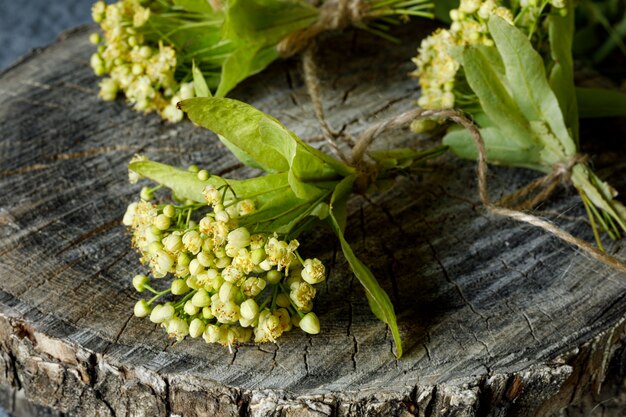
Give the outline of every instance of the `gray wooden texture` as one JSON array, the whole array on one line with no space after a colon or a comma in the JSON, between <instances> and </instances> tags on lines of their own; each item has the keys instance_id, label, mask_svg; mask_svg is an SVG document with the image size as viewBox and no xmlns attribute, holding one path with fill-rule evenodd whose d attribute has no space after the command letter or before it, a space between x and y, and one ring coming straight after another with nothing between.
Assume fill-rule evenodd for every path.
<instances>
[{"instance_id":1,"label":"gray wooden texture","mask_svg":"<svg viewBox=\"0 0 626 417\"><path fill-rule=\"evenodd\" d=\"M137 197L141 185L127 184L126 163L138 151L155 160L182 166L197 163L217 174L234 177L255 175L229 155L212 134L185 122L174 126L131 111L121 100L107 104L96 99L97 80L87 64L93 48L87 41L88 29L70 32L52 46L29 56L0 75L0 383L4 388L0 401L10 408L18 396L73 416L410 416L515 416L552 415L590 391L598 391L609 364L624 366L622 342L625 334L626 278L534 228L485 214L476 195L474 163L447 156L433 164L433 171L420 178L401 179L392 190L372 196L374 206L358 196L351 201L347 238L386 288L395 304L406 354L396 361L389 332L369 311L362 289L352 276L329 230L319 229L302 239L303 253L323 259L330 267L328 280L319 292L316 307L323 329L316 337L293 331L274 344L236 346L234 352L193 339L173 345L158 327L132 316L132 306L138 298L131 285L131 276L144 270L129 245L129 236L119 222L127 204ZM322 41L319 54L325 104L331 126L356 134L371 124L409 109L418 95L417 83L407 76L420 36L432 29L413 24L398 31L403 43L395 46L368 35L349 33ZM323 145L296 60L278 63L241 85L233 95L275 116L304 139ZM580 199L566 187L538 210L578 236L592 239ZM593 158L600 173L626 194L624 146L615 146ZM493 196L511 192L537 176L526 170L492 169L490 179ZM387 135L374 144L378 148L433 143L404 131ZM624 242L606 243L607 250L626 259Z\"/></svg>"}]
</instances>

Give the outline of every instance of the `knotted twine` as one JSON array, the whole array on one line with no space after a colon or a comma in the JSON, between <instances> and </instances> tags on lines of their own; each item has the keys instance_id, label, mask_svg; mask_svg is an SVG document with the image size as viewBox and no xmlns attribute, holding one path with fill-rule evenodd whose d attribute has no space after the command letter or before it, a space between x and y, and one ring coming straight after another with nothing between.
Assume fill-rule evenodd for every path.
<instances>
[{"instance_id":1,"label":"knotted twine","mask_svg":"<svg viewBox=\"0 0 626 417\"><path fill-rule=\"evenodd\" d=\"M313 56L314 48L309 46L303 55L303 64L305 83L313 104L315 115L330 146L342 159L357 169L358 175L355 185L358 192L363 193L376 178L378 172L375 164L366 161L365 156L368 148L382 133L407 126L414 120L435 118L454 122L468 130L477 150L477 180L479 197L483 205L491 214L506 217L538 227L558 238L576 247L594 259L625 274L626 264L615 257L607 254L584 240L576 237L550 222L523 211L547 199L561 182L569 182L574 165L588 161L586 156L577 154L553 166L551 173L530 183L516 192L494 203L489 198L487 175L488 170L486 146L478 127L462 113L456 110L432 110L417 108L375 124L366 129L354 142L350 159L340 149L335 139L348 136L334 132L325 119L320 91L320 84ZM505 207L506 203L524 200L513 208ZM539 190L535 196L530 195Z\"/></svg>"},{"instance_id":2,"label":"knotted twine","mask_svg":"<svg viewBox=\"0 0 626 417\"><path fill-rule=\"evenodd\" d=\"M278 51L284 58L289 57L306 49L319 34L326 31L337 30L341 30L351 25L358 26L362 23L366 16L368 8L367 0L327 0L319 8L319 16L317 21L307 28L294 32L281 41L277 46Z\"/></svg>"}]
</instances>

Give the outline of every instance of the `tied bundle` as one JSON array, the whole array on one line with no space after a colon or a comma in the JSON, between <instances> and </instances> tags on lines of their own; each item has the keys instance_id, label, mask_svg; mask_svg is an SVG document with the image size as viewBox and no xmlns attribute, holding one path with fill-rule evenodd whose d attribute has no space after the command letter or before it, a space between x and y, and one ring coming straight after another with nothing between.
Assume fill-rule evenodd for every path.
<instances>
[{"instance_id":1,"label":"tied bundle","mask_svg":"<svg viewBox=\"0 0 626 417\"><path fill-rule=\"evenodd\" d=\"M498 1L462 0L458 9L451 10L451 29L441 29L423 41L415 61L422 91L418 104L429 109L450 109L454 107L469 115L477 124L484 142L485 157L488 162L504 166L529 168L542 172L545 176L498 202L497 206L505 209L526 210L545 200L562 183L571 183L579 193L586 210L598 245L603 250L599 232L604 232L613 239L619 238L626 230L626 209L616 198L617 192L594 173L588 163L588 158L580 153L579 121L594 100L601 101L608 97L622 104L616 108L626 109L624 98L615 92L575 88L572 51L574 34L574 6L572 1L557 0L520 3L509 7ZM455 153L464 158L476 159L478 151L470 131L452 128L442 140ZM437 119L415 122L414 130L427 130L436 125Z\"/></svg>"},{"instance_id":2,"label":"tied bundle","mask_svg":"<svg viewBox=\"0 0 626 417\"><path fill-rule=\"evenodd\" d=\"M113 100L122 92L135 110L142 112L158 112L162 118L171 122L181 121L183 114L176 106L177 101L207 94L195 90L192 80L194 73L201 73L206 80L206 89L223 98L238 84L248 77L261 71L278 58L293 55L306 48L313 39L323 32L342 29L351 26L394 40L387 32L390 26L399 24L410 16L431 17L432 2L428 0L327 0L317 7L303 0L230 0L226 1L186 0L122 0L109 5L102 1L95 3L92 9L93 20L101 26L104 37L95 33L90 39L99 49L91 58L91 66L97 76L109 75L100 82L100 97L105 100Z\"/></svg>"},{"instance_id":3,"label":"tied bundle","mask_svg":"<svg viewBox=\"0 0 626 417\"><path fill-rule=\"evenodd\" d=\"M418 151L407 148L366 152L374 137L383 131L406 126L423 112L419 108L369 128L357 139L350 163L341 162L308 145L273 118L246 104L231 99L206 97L184 100L179 106L193 122L215 132L222 143L244 164L265 171L263 176L243 180L227 179L196 168L185 170L137 157L129 165L131 183L145 177L159 184L155 187L142 189L141 200L129 206L123 222L132 230L134 247L140 252L142 262L149 266L152 278L140 274L132 280L136 290L153 292L153 298L138 301L135 307L135 315L161 324L169 335L179 340L187 336L202 337L209 343L220 343L227 346L254 338L255 343L273 342L285 332L297 327L310 334L320 332L320 321L313 311L315 285L325 280L325 266L317 259L303 259L298 250L303 233L321 223L329 225L337 237L344 256L353 272L364 288L372 312L390 328L399 358L402 354L402 346L393 304L368 267L358 259L345 237L348 199L355 192L364 193L385 187L398 176L424 172L426 161L443 153L446 147ZM171 192L158 196L162 188Z\"/></svg>"}]
</instances>

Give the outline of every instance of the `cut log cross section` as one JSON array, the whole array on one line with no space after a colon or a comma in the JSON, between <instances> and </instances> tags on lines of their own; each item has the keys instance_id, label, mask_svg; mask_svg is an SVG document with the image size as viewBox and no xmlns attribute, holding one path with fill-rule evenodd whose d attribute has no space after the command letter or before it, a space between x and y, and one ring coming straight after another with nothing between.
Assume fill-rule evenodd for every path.
<instances>
[{"instance_id":1,"label":"cut log cross section","mask_svg":"<svg viewBox=\"0 0 626 417\"><path fill-rule=\"evenodd\" d=\"M356 196L350 203L347 237L360 257L370 266L395 304L406 353L397 361L388 329L371 314L363 291L351 273L330 230L319 229L301 239L303 254L320 258L330 266L329 277L318 293L316 308L321 321L321 334L312 337L297 330L283 336L277 344L241 344L232 350L190 339L174 345L159 327L131 313L139 296L130 285L132 276L145 271L129 244L129 237L120 221L127 205L137 197L141 185L128 185L126 166L133 154L142 153L154 160L180 166L198 164L215 174L239 178L257 174L234 159L211 133L186 122L175 125L131 111L121 99L110 104L97 99L98 81L89 68L88 28L73 31L48 48L34 52L0 76L0 362L0 403L15 411L20 398L71 416L488 416L548 416L600 387L608 368L622 364L626 306L626 278L532 227L488 215L480 206L476 190L475 163L443 156L424 177L400 179L392 190L374 194L372 203ZM397 31L402 41L398 46L362 33L349 33L321 42L319 57L325 106L331 126L356 135L375 122L411 109L419 92L416 81L407 77L421 35L432 29L413 24ZM296 59L278 63L242 84L232 95L272 115L305 140L323 145ZM593 240L579 197L564 188L540 209L574 234ZM492 168L490 179L493 197L516 189L538 176L530 171ZM626 166L623 147L595 163L602 176L626 193ZM402 131L380 137L375 146L419 145L415 135ZM607 242L607 251L626 260L624 242Z\"/></svg>"}]
</instances>

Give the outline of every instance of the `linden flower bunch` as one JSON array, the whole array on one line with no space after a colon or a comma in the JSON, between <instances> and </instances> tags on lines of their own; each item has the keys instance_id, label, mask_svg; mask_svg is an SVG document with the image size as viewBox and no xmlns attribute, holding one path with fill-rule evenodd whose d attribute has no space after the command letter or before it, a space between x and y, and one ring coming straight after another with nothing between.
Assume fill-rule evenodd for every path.
<instances>
[{"instance_id":1,"label":"linden flower bunch","mask_svg":"<svg viewBox=\"0 0 626 417\"><path fill-rule=\"evenodd\" d=\"M99 47L90 59L95 75L106 76L100 83L100 97L111 102L122 92L135 110L145 113L155 111L164 119L171 122L179 122L184 114L175 107L177 102L196 96L210 96L212 91L218 98L227 95L235 86L248 77L261 71L278 58L295 54L307 45L310 40L323 31L341 29L350 24L359 28L393 40L386 32L391 25L399 24L410 16L432 17L432 2L428 0L362 0L359 5L343 10L336 0L328 0L319 8L303 0L123 0L107 5L103 0L99 0L92 6L92 19L100 25L103 37L96 33L92 34L90 40ZM207 82L201 86L190 83L200 73Z\"/></svg>"},{"instance_id":2,"label":"linden flower bunch","mask_svg":"<svg viewBox=\"0 0 626 417\"><path fill-rule=\"evenodd\" d=\"M556 1L540 0L515 2L515 8L504 8L503 3L490 0L461 0L459 8L450 12L452 23L449 30L440 30L422 43L419 56L415 61L423 96L418 100L421 106L435 109L456 107L470 115L479 127L484 141L488 162L507 166L531 168L548 175L553 179L545 186L548 193L556 187L561 180L570 181L577 190L585 207L598 245L603 248L598 231L606 232L613 239L619 238L626 230L626 209L616 198L617 192L594 173L579 150L579 118L589 114L599 116L590 103L621 101L624 110L624 100L602 92L576 89L574 85L574 74L572 53L574 32L574 1ZM463 158L476 159L477 153L474 141L466 130L451 128L442 141L454 152ZM433 120L412 126L417 130L430 129L438 122Z\"/></svg>"},{"instance_id":3,"label":"linden flower bunch","mask_svg":"<svg viewBox=\"0 0 626 417\"><path fill-rule=\"evenodd\" d=\"M316 290L313 286L325 280L325 267L319 259L302 259L297 251L299 243L295 238L288 241L279 239L276 234L252 233L245 227L238 224L256 211L253 200L224 199L229 193L226 185L220 189L208 184L202 191L207 204L191 203L156 204L150 201L154 191L145 187L142 191L142 200L130 204L122 222L132 230L133 246L140 252L142 261L149 266L153 281L145 275L136 275L132 284L138 292L150 292L155 295L148 300L142 299L135 304L134 312L137 317L149 317L152 322L161 324L169 335L179 341L188 336L195 338L202 336L207 343L219 343L226 346L250 340L254 336L254 342L273 342L285 332L297 327L310 334L317 334L320 330L319 320L312 310ZM169 293L176 297L167 302L158 302ZM169 287L160 291L154 288L161 286L165 279ZM207 179L207 171L199 171L197 177ZM203 209L213 209L201 215Z\"/></svg>"},{"instance_id":4,"label":"linden flower bunch","mask_svg":"<svg viewBox=\"0 0 626 417\"><path fill-rule=\"evenodd\" d=\"M325 280L325 267L319 259L303 259L298 252L299 240L311 228L327 223L337 237L346 261L363 287L372 312L390 328L398 358L403 352L393 304L368 267L359 260L344 236L347 223L347 202L352 193L384 188L397 176L423 172L425 161L444 153L445 147L425 150L397 149L368 152L369 164L377 164L369 173L339 161L305 143L275 119L244 103L226 98L203 97L182 101L180 106L192 122L212 130L223 144L244 164L262 170L264 175L247 179L225 179L196 168L184 170L136 156L129 165L131 183L145 177L157 183L156 187L142 189L141 200L129 206L123 221L131 228L133 243L150 269L154 281L143 275L136 276L132 283L138 291L151 291L155 297L137 302L135 314L163 324L169 334L179 339L187 335L226 345L249 340L254 335L254 342L275 341L281 334L295 327L312 334L320 332L320 322L312 310L316 292L315 285ZM171 190L172 203L154 200L154 192L163 188ZM158 290L164 281L168 281L166 289ZM164 303L158 300L163 296L171 297Z\"/></svg>"},{"instance_id":5,"label":"linden flower bunch","mask_svg":"<svg viewBox=\"0 0 626 417\"><path fill-rule=\"evenodd\" d=\"M456 106L467 106L476 103L476 97L469 91L461 76L457 78L457 73L462 69L458 53L464 46L475 45L494 46L487 24L492 15L498 16L524 30L532 38L541 17L549 4L556 9L562 10L565 6L564 0L521 0L514 13L510 8L503 6L504 2L495 0L461 0L459 7L450 11L451 25L449 29L439 29L421 42L417 57L412 60L418 68L412 74L420 79L421 94L417 105L430 109L448 109ZM422 121L413 128L433 126L430 121Z\"/></svg>"}]
</instances>

